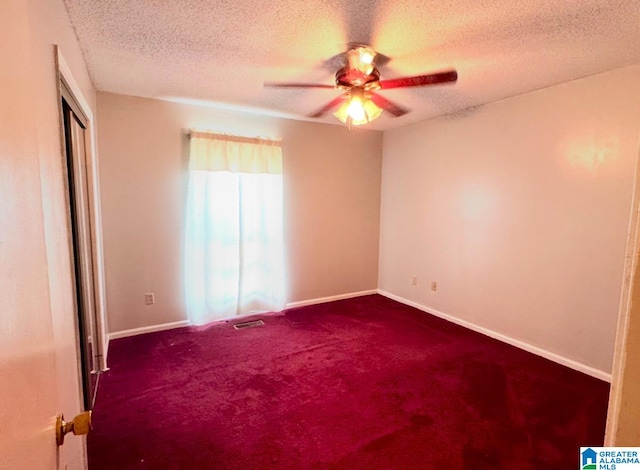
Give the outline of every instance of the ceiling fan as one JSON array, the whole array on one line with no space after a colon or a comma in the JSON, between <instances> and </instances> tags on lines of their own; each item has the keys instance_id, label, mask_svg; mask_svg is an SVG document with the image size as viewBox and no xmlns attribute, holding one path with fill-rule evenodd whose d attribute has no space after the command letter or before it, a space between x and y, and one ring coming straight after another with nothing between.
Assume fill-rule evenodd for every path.
<instances>
[{"instance_id":1,"label":"ceiling fan","mask_svg":"<svg viewBox=\"0 0 640 470\"><path fill-rule=\"evenodd\" d=\"M265 82L265 87L324 88L333 88L345 92L308 116L315 118L320 117L337 108L334 115L351 129L352 125L361 125L370 122L379 117L383 110L387 111L394 117L399 117L410 111L398 105L380 95L377 91L395 88L414 87L434 85L444 83L454 83L457 79L457 73L454 69L430 74L381 80L377 66L389 59L365 45L354 44L342 55L344 65L335 73L335 85L304 83L293 83Z\"/></svg>"}]
</instances>

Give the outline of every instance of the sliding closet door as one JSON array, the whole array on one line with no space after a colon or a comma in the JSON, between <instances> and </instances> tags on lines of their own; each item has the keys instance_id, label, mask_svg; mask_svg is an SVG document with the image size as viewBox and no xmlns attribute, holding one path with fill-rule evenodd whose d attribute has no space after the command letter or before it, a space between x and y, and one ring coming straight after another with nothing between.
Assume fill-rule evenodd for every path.
<instances>
[{"instance_id":1,"label":"sliding closet door","mask_svg":"<svg viewBox=\"0 0 640 470\"><path fill-rule=\"evenodd\" d=\"M86 121L70 105L63 97L63 107L69 195L70 215L72 230L77 314L85 409L91 409L97 381L96 344L98 337L96 333L96 298L94 288L94 274L89 203L86 158Z\"/></svg>"}]
</instances>

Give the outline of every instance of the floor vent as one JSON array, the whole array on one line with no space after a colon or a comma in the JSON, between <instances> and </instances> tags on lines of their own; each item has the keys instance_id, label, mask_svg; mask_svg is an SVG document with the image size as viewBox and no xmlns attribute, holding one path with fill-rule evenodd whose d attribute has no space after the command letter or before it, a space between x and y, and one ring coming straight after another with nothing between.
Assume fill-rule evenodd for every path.
<instances>
[{"instance_id":1,"label":"floor vent","mask_svg":"<svg viewBox=\"0 0 640 470\"><path fill-rule=\"evenodd\" d=\"M249 321L235 324L233 325L235 329L244 329L256 327L264 325L264 322L261 320L252 320L254 321Z\"/></svg>"}]
</instances>

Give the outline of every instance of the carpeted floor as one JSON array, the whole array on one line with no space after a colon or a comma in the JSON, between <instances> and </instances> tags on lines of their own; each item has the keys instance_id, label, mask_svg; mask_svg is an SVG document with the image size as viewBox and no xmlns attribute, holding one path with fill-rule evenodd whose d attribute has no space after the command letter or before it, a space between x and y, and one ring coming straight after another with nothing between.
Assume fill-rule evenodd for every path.
<instances>
[{"instance_id":1,"label":"carpeted floor","mask_svg":"<svg viewBox=\"0 0 640 470\"><path fill-rule=\"evenodd\" d=\"M569 469L578 467L579 446L602 446L609 388L608 384L377 295L258 316L266 325L237 331L230 323L217 323L201 328L185 328L111 341L110 370L101 377L94 414L94 429L88 440L89 470L110 469L471 469Z\"/></svg>"}]
</instances>

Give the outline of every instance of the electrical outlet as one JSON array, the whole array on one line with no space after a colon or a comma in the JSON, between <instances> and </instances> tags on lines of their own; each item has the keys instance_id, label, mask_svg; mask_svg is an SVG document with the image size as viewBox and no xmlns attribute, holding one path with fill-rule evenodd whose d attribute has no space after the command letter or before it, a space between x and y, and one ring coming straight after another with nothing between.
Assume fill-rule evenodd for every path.
<instances>
[{"instance_id":1,"label":"electrical outlet","mask_svg":"<svg viewBox=\"0 0 640 470\"><path fill-rule=\"evenodd\" d=\"M432 291L436 291L437 289L437 283L436 281L432 281L431 284L431 289Z\"/></svg>"},{"instance_id":2,"label":"electrical outlet","mask_svg":"<svg viewBox=\"0 0 640 470\"><path fill-rule=\"evenodd\" d=\"M417 286L418 278L415 276L413 276L412 279L412 284L413 286Z\"/></svg>"},{"instance_id":3,"label":"electrical outlet","mask_svg":"<svg viewBox=\"0 0 640 470\"><path fill-rule=\"evenodd\" d=\"M145 301L146 305L151 305L155 304L155 297L154 293L146 293L145 296Z\"/></svg>"}]
</instances>

